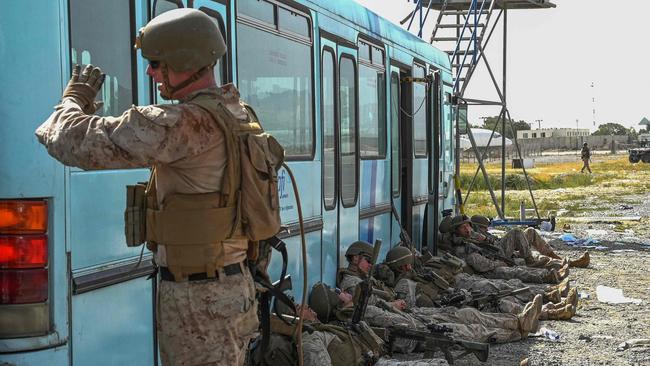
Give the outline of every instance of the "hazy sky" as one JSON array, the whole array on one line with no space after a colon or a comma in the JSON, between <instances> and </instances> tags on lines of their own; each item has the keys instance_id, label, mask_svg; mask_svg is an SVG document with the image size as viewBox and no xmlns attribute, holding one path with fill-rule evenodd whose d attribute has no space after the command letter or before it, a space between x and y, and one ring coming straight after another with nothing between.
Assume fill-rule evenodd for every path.
<instances>
[{"instance_id":1,"label":"hazy sky","mask_svg":"<svg viewBox=\"0 0 650 366\"><path fill-rule=\"evenodd\" d=\"M541 119L541 127L576 127L577 118L579 128L594 129L592 108L596 110L596 126L602 123L615 122L639 129L638 123L644 116L650 119L650 25L647 18L650 13L650 1L630 0L605 1L601 0L555 0L556 8L533 10L512 10L508 11L507 100L511 116L515 120L523 119L529 123ZM361 4L397 24L415 7L414 3L403 0L356 0ZM498 100L485 66L481 66L476 72L465 95L470 98ZM492 69L501 85L503 24L501 19L485 52ZM473 107L469 114L470 123L480 123L479 117L497 115L500 107ZM429 37L438 13L431 10L425 30L425 40ZM452 46L433 45L446 50Z\"/></svg>"}]
</instances>

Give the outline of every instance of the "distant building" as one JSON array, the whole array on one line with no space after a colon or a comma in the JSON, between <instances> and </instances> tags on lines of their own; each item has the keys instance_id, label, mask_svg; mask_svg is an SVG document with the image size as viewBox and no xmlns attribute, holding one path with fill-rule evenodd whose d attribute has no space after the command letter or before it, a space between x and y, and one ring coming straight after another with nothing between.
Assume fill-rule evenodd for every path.
<instances>
[{"instance_id":1,"label":"distant building","mask_svg":"<svg viewBox=\"0 0 650 366\"><path fill-rule=\"evenodd\" d=\"M543 129L525 130L521 130L517 131L517 139L534 139L539 138L562 137L573 137L590 136L590 129L554 128L550 129Z\"/></svg>"}]
</instances>

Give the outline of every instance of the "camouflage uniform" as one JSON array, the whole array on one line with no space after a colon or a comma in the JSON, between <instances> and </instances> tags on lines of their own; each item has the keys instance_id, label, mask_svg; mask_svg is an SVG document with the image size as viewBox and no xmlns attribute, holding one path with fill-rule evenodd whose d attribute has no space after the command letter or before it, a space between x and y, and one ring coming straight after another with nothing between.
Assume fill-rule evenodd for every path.
<instances>
[{"instance_id":1,"label":"camouflage uniform","mask_svg":"<svg viewBox=\"0 0 650 366\"><path fill-rule=\"evenodd\" d=\"M112 169L154 167L157 175L156 185L158 205L163 206L167 195L174 193L203 193L220 191L226 162L224 136L209 114L197 106L186 103L199 96L207 94L226 106L238 118L245 122L248 116L240 103L238 91L232 84L220 88L214 87L194 92L175 105L134 106L118 117L102 117L85 114L75 100L65 98L52 115L35 131L39 140L53 157L65 164L86 169ZM255 335L258 325L253 281L247 268L242 267L242 274L227 276L221 271L218 279L188 282L160 281L157 318L162 361L165 365L220 364L242 364L249 339ZM161 266L167 265L165 247L160 244L155 253L155 262ZM224 241L225 252L245 246L244 239ZM245 253L233 258L230 264L242 262L245 258Z\"/></svg>"},{"instance_id":2,"label":"camouflage uniform","mask_svg":"<svg viewBox=\"0 0 650 366\"><path fill-rule=\"evenodd\" d=\"M526 230L514 229L510 230L504 237L492 242L502 249L506 257L510 258L514 256L516 251L517 257L525 259L528 264L537 267L542 267L560 269L563 265L562 261L548 257L554 252L550 246L537 232L534 228L527 228ZM533 250L534 249L542 255L537 258L534 257Z\"/></svg>"},{"instance_id":3,"label":"camouflage uniform","mask_svg":"<svg viewBox=\"0 0 650 366\"><path fill-rule=\"evenodd\" d=\"M466 239L454 235L454 242L458 244L455 248L455 255L463 259L472 270L487 278L500 279L519 279L524 282L529 283L546 283L549 271L545 269L532 268L520 266L509 267L503 262L491 259L475 251L468 252L469 250Z\"/></svg>"},{"instance_id":4,"label":"camouflage uniform","mask_svg":"<svg viewBox=\"0 0 650 366\"><path fill-rule=\"evenodd\" d=\"M393 310L389 311L375 306L368 306L364 319L372 326L383 327L394 325L402 325L414 328L424 328L424 324L433 323L447 326L453 329L456 336L463 339L480 342L486 342L490 340L501 342L509 342L521 339L521 334L517 317L510 314L492 314L486 315L475 309L461 310L451 307L443 309L437 308L409 308L410 313ZM353 279L353 274L346 274L338 286L343 289L356 287L356 283L361 282L361 278ZM415 289L416 285L399 283L413 281L404 277L396 283L396 288L405 289ZM375 304L380 305L384 308L391 308L387 303L381 304L383 300L375 299ZM417 298L414 293L406 294L406 298ZM406 354L414 350L410 350Z\"/></svg>"}]
</instances>

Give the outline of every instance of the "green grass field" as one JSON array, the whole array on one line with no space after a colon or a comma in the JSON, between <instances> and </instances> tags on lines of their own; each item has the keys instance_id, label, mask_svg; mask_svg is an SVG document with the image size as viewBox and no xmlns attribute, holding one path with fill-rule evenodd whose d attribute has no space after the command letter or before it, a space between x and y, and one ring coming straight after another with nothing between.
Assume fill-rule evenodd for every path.
<instances>
[{"instance_id":1,"label":"green grass field","mask_svg":"<svg viewBox=\"0 0 650 366\"><path fill-rule=\"evenodd\" d=\"M567 215L596 211L613 202L625 202L625 197L650 191L650 164L632 164L628 162L627 156L615 155L613 156L596 156L591 165L593 174L581 174L582 161L573 162L538 164L534 169L527 169L529 180L541 216L561 210L568 210ZM506 204L505 215L511 217L518 217L520 204L522 200L527 208L533 208L531 196L527 189L525 177L522 169L506 169ZM491 201L485 180L480 171L468 200L465 204L465 211L471 214L480 214L495 217L496 211ZM500 202L501 172L499 163L485 165L498 202ZM463 164L461 168L460 181L464 200L476 168L476 164Z\"/></svg>"}]
</instances>

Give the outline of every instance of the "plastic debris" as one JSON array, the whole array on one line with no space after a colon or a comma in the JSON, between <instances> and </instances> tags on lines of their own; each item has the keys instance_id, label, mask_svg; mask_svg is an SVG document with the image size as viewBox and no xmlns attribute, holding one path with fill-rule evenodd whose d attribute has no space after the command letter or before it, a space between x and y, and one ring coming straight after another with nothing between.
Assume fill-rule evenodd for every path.
<instances>
[{"instance_id":1,"label":"plastic debris","mask_svg":"<svg viewBox=\"0 0 650 366\"><path fill-rule=\"evenodd\" d=\"M591 238L580 239L576 238L573 234L569 233L565 233L558 238L570 246L575 246L583 248L590 249L603 250L608 248L601 246L596 246L599 242L597 239Z\"/></svg>"},{"instance_id":2,"label":"plastic debris","mask_svg":"<svg viewBox=\"0 0 650 366\"><path fill-rule=\"evenodd\" d=\"M550 340L555 341L559 341L560 337L560 335L556 332L550 329L543 327L539 330L540 335Z\"/></svg>"},{"instance_id":3,"label":"plastic debris","mask_svg":"<svg viewBox=\"0 0 650 366\"><path fill-rule=\"evenodd\" d=\"M543 231L549 232L552 231L552 223L547 221L542 221L540 225L540 230Z\"/></svg>"},{"instance_id":4,"label":"plastic debris","mask_svg":"<svg viewBox=\"0 0 650 366\"><path fill-rule=\"evenodd\" d=\"M618 304L633 303L638 305L642 303L642 300L640 299L629 298L624 296L622 289L619 289L606 286L599 285L596 289L597 297L600 302L612 304Z\"/></svg>"},{"instance_id":5,"label":"plastic debris","mask_svg":"<svg viewBox=\"0 0 650 366\"><path fill-rule=\"evenodd\" d=\"M577 240L574 235L569 233L566 233L562 235L559 239L565 242L574 242Z\"/></svg>"},{"instance_id":6,"label":"plastic debris","mask_svg":"<svg viewBox=\"0 0 650 366\"><path fill-rule=\"evenodd\" d=\"M584 291L579 291L578 294L578 298L581 299L590 299L590 294L588 292Z\"/></svg>"}]
</instances>

